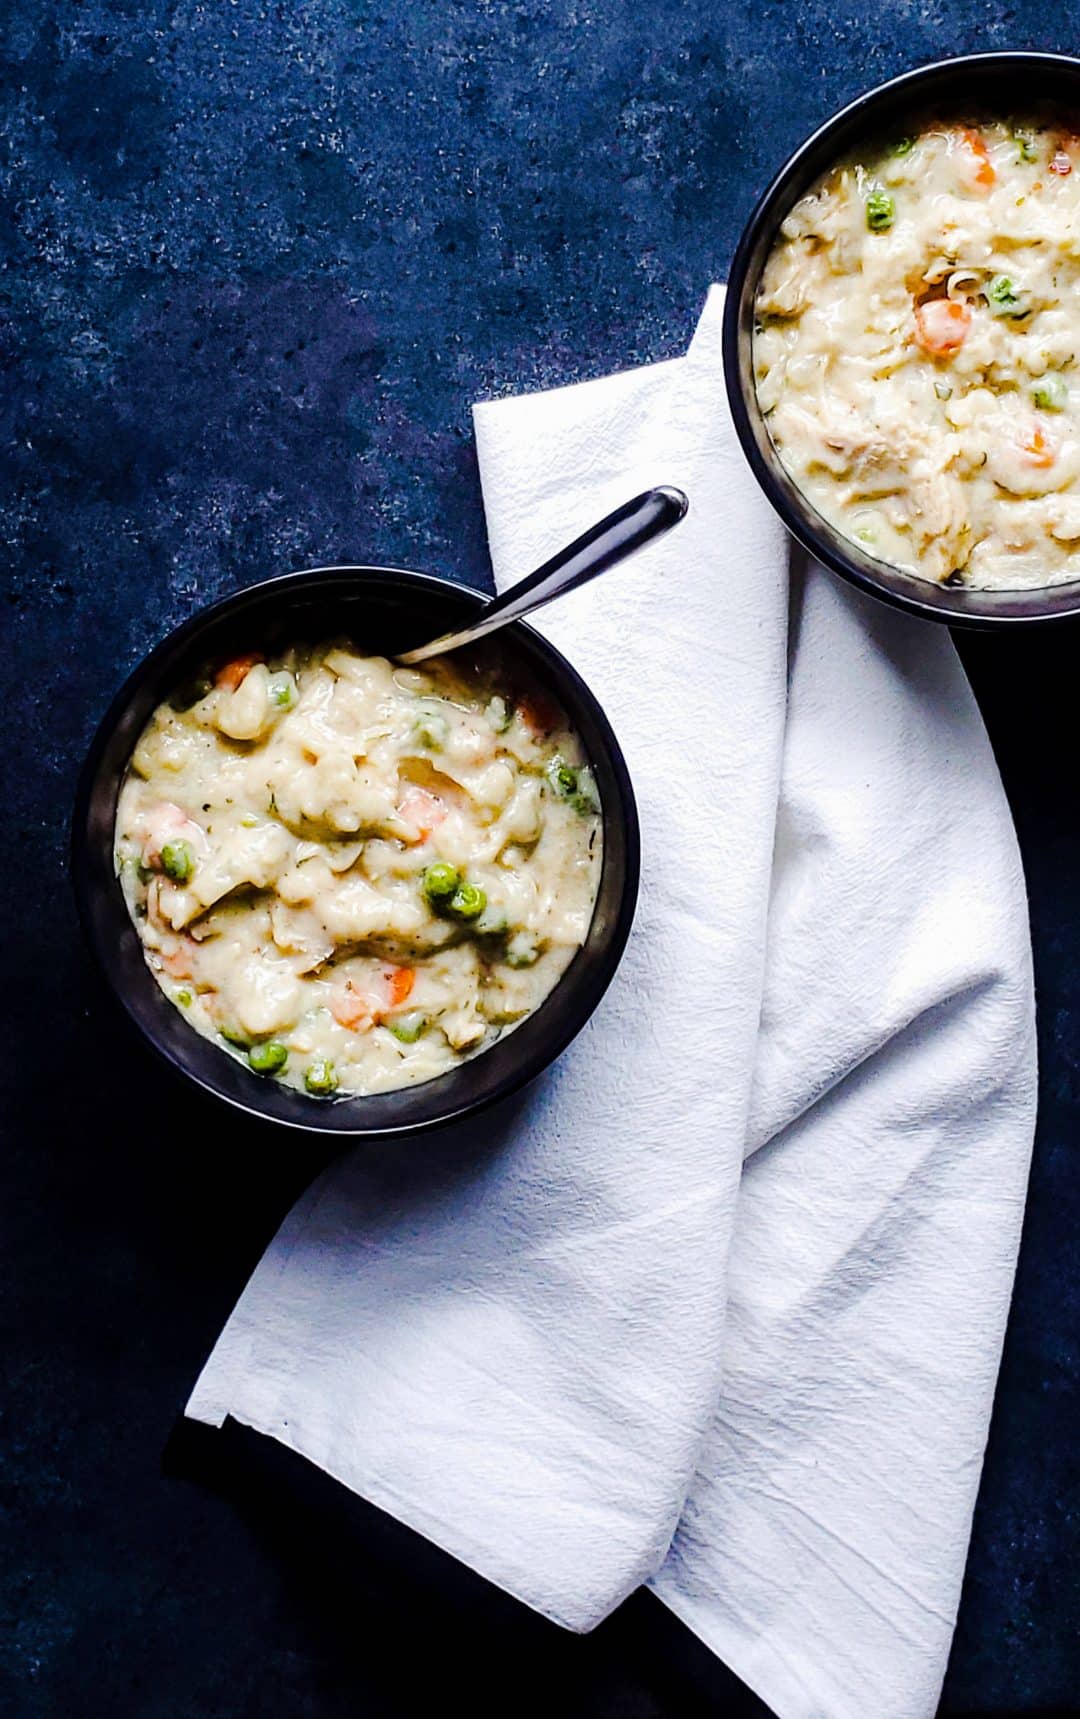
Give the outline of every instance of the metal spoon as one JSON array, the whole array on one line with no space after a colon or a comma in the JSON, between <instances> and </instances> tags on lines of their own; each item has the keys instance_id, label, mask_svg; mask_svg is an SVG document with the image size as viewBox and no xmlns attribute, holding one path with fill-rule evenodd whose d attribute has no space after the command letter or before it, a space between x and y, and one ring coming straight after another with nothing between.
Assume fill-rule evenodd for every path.
<instances>
[{"instance_id":1,"label":"metal spoon","mask_svg":"<svg viewBox=\"0 0 1080 1719\"><path fill-rule=\"evenodd\" d=\"M612 567L676 525L686 514L690 502L683 492L670 486L659 486L633 498L570 543L530 575L487 604L473 623L395 657L401 665L412 665L476 641L503 626L521 618Z\"/></svg>"}]
</instances>

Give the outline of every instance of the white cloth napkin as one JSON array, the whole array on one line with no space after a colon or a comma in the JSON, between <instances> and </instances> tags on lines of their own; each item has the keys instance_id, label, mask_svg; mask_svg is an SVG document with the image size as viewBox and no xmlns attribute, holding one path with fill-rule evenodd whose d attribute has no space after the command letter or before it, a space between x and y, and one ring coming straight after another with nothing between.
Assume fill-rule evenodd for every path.
<instances>
[{"instance_id":1,"label":"white cloth napkin","mask_svg":"<svg viewBox=\"0 0 1080 1719\"><path fill-rule=\"evenodd\" d=\"M547 612L540 623L589 680L614 721L637 789L643 829L643 893L625 960L597 1015L553 1071L515 1103L436 1137L353 1152L325 1173L292 1211L249 1284L192 1394L187 1414L217 1424L227 1415L274 1436L551 1618L585 1631L644 1582L785 1719L925 1719L934 1712L953 1627L1021 1226L1034 1108L1033 1005L1024 889L1014 836L986 735L947 633L863 600L817 569L789 571L787 541L744 465L724 404L719 337L723 290L714 288L687 358L567 389L478 407L476 425L493 561L504 586L638 488L673 481L691 496L691 513L669 538Z\"/></svg>"}]
</instances>

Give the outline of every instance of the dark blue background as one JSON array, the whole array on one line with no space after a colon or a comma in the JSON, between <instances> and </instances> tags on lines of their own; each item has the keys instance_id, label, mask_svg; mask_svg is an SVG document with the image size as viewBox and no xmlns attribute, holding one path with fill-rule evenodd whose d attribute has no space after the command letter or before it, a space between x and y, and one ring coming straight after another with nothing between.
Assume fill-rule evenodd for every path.
<instances>
[{"instance_id":1,"label":"dark blue background","mask_svg":"<svg viewBox=\"0 0 1080 1719\"><path fill-rule=\"evenodd\" d=\"M971 47L1072 46L1074 31L1058 5L842 0L690 0L666 6L594 5L591 0L371 5L335 0L10 0L3 10L1 538L7 608L6 1037L1 1066L12 1118L3 1154L6 1358L1 1705L21 1715L424 1715L449 1708L640 1719L761 1710L653 1601L639 1595L588 1640L564 1637L282 1453L238 1433L169 1439L175 1414L258 1254L315 1164L296 1143L235 1121L164 1081L103 1002L78 941L64 871L65 828L78 761L113 689L141 652L200 603L275 570L337 560L400 561L481 583L489 578L468 408L476 397L571 380L682 350L710 279L722 278L741 224L771 171L806 131L857 90L903 67ZM1041 1010L1042 1112L1016 1298L943 1714L1070 1710L1079 1680L1077 1555L1078 1077L1076 634L965 645L1017 817L1031 885Z\"/></svg>"}]
</instances>

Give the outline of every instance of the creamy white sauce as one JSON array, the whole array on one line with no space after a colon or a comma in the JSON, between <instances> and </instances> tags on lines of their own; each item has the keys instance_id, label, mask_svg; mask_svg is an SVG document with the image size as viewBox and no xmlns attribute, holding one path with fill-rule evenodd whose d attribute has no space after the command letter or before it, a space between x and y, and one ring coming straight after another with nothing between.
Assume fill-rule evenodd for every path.
<instances>
[{"instance_id":1,"label":"creamy white sauce","mask_svg":"<svg viewBox=\"0 0 1080 1719\"><path fill-rule=\"evenodd\" d=\"M115 851L118 877L155 978L195 1029L263 1074L316 1094L375 1092L432 1079L489 1044L535 1009L557 982L588 933L599 877L601 827L595 787L579 741L541 695L514 697L494 674L469 671L449 657L409 670L338 644L292 650L270 662L239 658L197 689L188 709L162 704L139 739L118 799Z\"/></svg>"},{"instance_id":2,"label":"creamy white sauce","mask_svg":"<svg viewBox=\"0 0 1080 1719\"><path fill-rule=\"evenodd\" d=\"M1080 139L1056 127L995 124L928 126L920 135L827 173L787 217L765 268L757 294L754 363L758 397L779 457L820 514L873 556L931 579L990 589L1021 589L1080 578Z\"/></svg>"}]
</instances>

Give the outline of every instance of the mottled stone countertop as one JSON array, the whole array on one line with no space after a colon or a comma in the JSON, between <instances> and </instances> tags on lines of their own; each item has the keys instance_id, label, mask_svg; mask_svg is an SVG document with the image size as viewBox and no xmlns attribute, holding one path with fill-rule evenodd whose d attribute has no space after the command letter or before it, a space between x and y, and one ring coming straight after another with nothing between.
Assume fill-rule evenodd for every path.
<instances>
[{"instance_id":1,"label":"mottled stone countertop","mask_svg":"<svg viewBox=\"0 0 1080 1719\"><path fill-rule=\"evenodd\" d=\"M71 786L90 733L123 674L160 634L208 599L275 570L340 559L406 562L479 583L489 578L468 408L476 398L584 377L683 350L709 280L722 278L752 200L799 137L858 89L908 65L977 46L1070 47L1076 34L1062 8L1037 0L1021 11L980 0L674 0L667 5L505 0L9 0L0 17L0 322L3 482L0 490L9 742L5 963L4 1327L0 1707L19 1716L415 1716L448 1710L658 1719L763 1711L659 1606L639 1594L590 1638L572 1639L525 1612L381 1516L248 1435L170 1436L193 1377L260 1251L314 1166L290 1140L233 1121L160 1076L98 992L79 941L64 873ZM1042 1103L1023 1253L943 1715L1078 1711L1078 1503L1080 924L1075 633L1035 639L973 639L962 646L998 751L1029 871L1041 1013Z\"/></svg>"}]
</instances>

